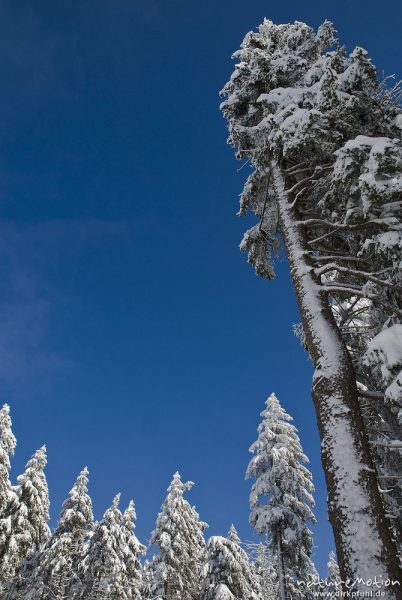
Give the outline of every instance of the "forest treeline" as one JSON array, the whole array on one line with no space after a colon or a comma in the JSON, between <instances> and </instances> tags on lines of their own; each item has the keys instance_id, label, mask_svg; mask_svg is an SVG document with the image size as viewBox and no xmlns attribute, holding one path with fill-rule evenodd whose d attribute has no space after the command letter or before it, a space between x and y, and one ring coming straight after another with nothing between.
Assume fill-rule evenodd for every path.
<instances>
[{"instance_id":1,"label":"forest treeline","mask_svg":"<svg viewBox=\"0 0 402 600\"><path fill-rule=\"evenodd\" d=\"M120 508L120 495L116 496L101 520L95 522L88 487L88 468L80 472L63 506L54 532L49 529L49 494L45 471L47 460L45 446L36 451L14 485L10 480L10 461L16 446L8 405L4 405L0 413L0 600L185 600L278 600L285 589L286 596L299 600L313 599L315 590L324 590L327 598L334 597L339 587L339 572L334 553L330 554L326 581L321 581L312 561L312 535L308 523L315 523L312 475L305 465L309 461L303 452L296 427L273 393L267 400L258 429L258 438L250 448L253 455L245 475L253 480L250 496L250 523L261 538L260 543L242 544L233 524L226 536L205 537L206 524L183 495L193 487L193 482L182 482L179 473L175 473L156 521L156 525L146 546L137 539L135 532L136 512L132 500L124 510Z\"/></svg>"}]
</instances>

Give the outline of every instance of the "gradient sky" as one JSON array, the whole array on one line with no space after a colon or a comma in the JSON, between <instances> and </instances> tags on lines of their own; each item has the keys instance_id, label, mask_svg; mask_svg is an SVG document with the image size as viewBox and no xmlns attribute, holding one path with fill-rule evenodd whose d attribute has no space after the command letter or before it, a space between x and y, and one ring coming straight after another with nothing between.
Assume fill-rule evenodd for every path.
<instances>
[{"instance_id":1,"label":"gradient sky","mask_svg":"<svg viewBox=\"0 0 402 600\"><path fill-rule=\"evenodd\" d=\"M76 475L85 464L90 468L90 490L98 518L120 490L124 504L134 498L138 514L137 535L146 543L174 470L197 483L187 497L210 525L209 534L225 534L233 521L244 541L253 537L248 521L248 483L243 478L265 398L274 390L287 410L293 415L313 472L316 488L315 559L322 572L333 542L324 505L326 495L320 463L319 444L310 395L312 368L290 328L299 320L285 258L279 260L275 282L258 280L237 247L249 221L235 217L247 167L241 170L226 142L226 125L218 109L218 94L234 68L230 58L247 31L256 27L266 15L276 23L303 20L316 27L326 18L333 21L347 47L366 46L381 73L400 73L402 14L401 0L339 0L333 3L310 0L302 2L158 0L3 1L0 5L0 139L0 277L0 401L10 403L18 445L12 472L14 479L35 449L46 442L53 523Z\"/></svg>"}]
</instances>

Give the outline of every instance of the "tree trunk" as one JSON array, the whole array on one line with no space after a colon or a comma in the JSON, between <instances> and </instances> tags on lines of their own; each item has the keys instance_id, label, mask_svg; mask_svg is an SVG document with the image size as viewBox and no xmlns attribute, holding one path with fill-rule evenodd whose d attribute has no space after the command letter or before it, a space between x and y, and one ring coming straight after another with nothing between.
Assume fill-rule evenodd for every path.
<instances>
[{"instance_id":1,"label":"tree trunk","mask_svg":"<svg viewBox=\"0 0 402 600\"><path fill-rule=\"evenodd\" d=\"M278 533L277 546L278 572L279 592L279 600L287 600L285 576L283 558L282 547L281 532Z\"/></svg>"},{"instance_id":2,"label":"tree trunk","mask_svg":"<svg viewBox=\"0 0 402 600\"><path fill-rule=\"evenodd\" d=\"M170 574L165 582L165 600L173 600L175 596L175 587L173 578Z\"/></svg>"},{"instance_id":3,"label":"tree trunk","mask_svg":"<svg viewBox=\"0 0 402 600\"><path fill-rule=\"evenodd\" d=\"M359 407L355 373L350 357L331 312L327 296L323 291L308 262L308 246L303 228L285 190L285 179L278 164L272 164L273 183L276 195L279 217L308 349L315 367L312 393L321 441L322 462L327 483L329 518L333 528L342 580L356 580L355 589L362 592L370 589L365 582L375 577L397 581L401 579L396 550L392 540L385 515L384 505L380 494ZM395 585L387 588L387 599L393 600L401 597L401 587Z\"/></svg>"}]
</instances>

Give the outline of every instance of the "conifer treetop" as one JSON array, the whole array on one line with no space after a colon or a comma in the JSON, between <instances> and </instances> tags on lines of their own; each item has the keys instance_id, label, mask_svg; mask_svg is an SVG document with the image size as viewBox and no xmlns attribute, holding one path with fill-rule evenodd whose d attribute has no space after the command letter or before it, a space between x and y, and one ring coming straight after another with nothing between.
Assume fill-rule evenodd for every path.
<instances>
[{"instance_id":1,"label":"conifer treetop","mask_svg":"<svg viewBox=\"0 0 402 600\"><path fill-rule=\"evenodd\" d=\"M141 569L139 558L146 550L138 541L133 532L134 520L134 506L132 502L123 516L119 508L120 494L117 494L114 498L111 506L105 511L103 519L96 525L88 547L84 562L84 584L83 593L84 597L96 597L96 593L106 598L118 598L122 600L139 600L141 596Z\"/></svg>"},{"instance_id":2,"label":"conifer treetop","mask_svg":"<svg viewBox=\"0 0 402 600\"><path fill-rule=\"evenodd\" d=\"M266 401L266 408L261 412L262 420L258 427L258 438L249 449L254 455L247 468L246 478L255 477L250 496L250 521L257 533L267 535L272 549L275 552L279 535L288 557L293 557L291 562L296 569L302 570L310 564L309 558L312 547L311 533L307 526L308 521L314 524L315 518L312 509L314 505L312 475L304 465L308 460L302 449L296 427L291 424L292 418L281 406L275 394L271 394Z\"/></svg>"},{"instance_id":3,"label":"conifer treetop","mask_svg":"<svg viewBox=\"0 0 402 600\"><path fill-rule=\"evenodd\" d=\"M25 470L22 474L17 477L18 485L17 489L20 503L27 508L27 516L30 523L31 533L33 537L33 541L37 546L43 543L50 537L50 530L48 525L49 517L49 505L50 507L48 487L44 469L47 463L46 446L44 445L36 451L27 463Z\"/></svg>"},{"instance_id":4,"label":"conifer treetop","mask_svg":"<svg viewBox=\"0 0 402 600\"><path fill-rule=\"evenodd\" d=\"M10 408L8 404L4 404L0 410L0 468L4 465L9 471L10 467L9 457L14 455L16 444L16 439L11 428L12 424L10 414Z\"/></svg>"},{"instance_id":5,"label":"conifer treetop","mask_svg":"<svg viewBox=\"0 0 402 600\"><path fill-rule=\"evenodd\" d=\"M228 532L227 538L232 542L236 544L240 545L241 541L239 537L236 529L234 525L232 523L231 525Z\"/></svg>"},{"instance_id":6,"label":"conifer treetop","mask_svg":"<svg viewBox=\"0 0 402 600\"><path fill-rule=\"evenodd\" d=\"M88 492L88 478L89 472L86 466L79 474L65 501L63 503L62 510L60 514L58 526L56 530L56 535L66 532L71 532L76 529L88 528L93 522L92 502Z\"/></svg>"},{"instance_id":7,"label":"conifer treetop","mask_svg":"<svg viewBox=\"0 0 402 600\"><path fill-rule=\"evenodd\" d=\"M10 462L10 457L13 456L16 445L16 439L12 431L12 424L10 414L10 407L5 403L0 410L0 514L5 510L7 505L11 500L12 492L9 480Z\"/></svg>"},{"instance_id":8,"label":"conifer treetop","mask_svg":"<svg viewBox=\"0 0 402 600\"><path fill-rule=\"evenodd\" d=\"M238 542L221 536L213 536L209 538L204 554L205 559L201 571L201 595L206 600L213 600L222 595L227 598L228 594L237 599L246 598L250 600L257 600L260 596L260 588L257 574L256 574L246 552L241 548Z\"/></svg>"},{"instance_id":9,"label":"conifer treetop","mask_svg":"<svg viewBox=\"0 0 402 600\"><path fill-rule=\"evenodd\" d=\"M199 563L202 551L205 546L203 531L208 525L199 520L199 515L183 496L184 492L192 488L193 482L183 483L178 472L176 472L168 488L168 492L157 518L156 526L151 536L150 544L156 544L159 548L159 553L155 555L149 566L147 577L151 579L151 595L156 597L164 595L165 584L173 585L179 594L196 597L199 583L198 579Z\"/></svg>"}]
</instances>

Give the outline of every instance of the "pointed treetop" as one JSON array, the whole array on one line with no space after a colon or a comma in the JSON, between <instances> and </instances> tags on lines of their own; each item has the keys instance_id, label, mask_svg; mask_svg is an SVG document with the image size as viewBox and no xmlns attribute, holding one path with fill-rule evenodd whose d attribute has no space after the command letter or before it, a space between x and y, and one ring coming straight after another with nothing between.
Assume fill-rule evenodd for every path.
<instances>
[{"instance_id":1,"label":"pointed treetop","mask_svg":"<svg viewBox=\"0 0 402 600\"><path fill-rule=\"evenodd\" d=\"M259 414L264 417L269 416L272 418L274 415L279 417L282 419L290 422L294 419L285 411L275 393L271 393L267 399L265 403L267 407Z\"/></svg>"},{"instance_id":2,"label":"pointed treetop","mask_svg":"<svg viewBox=\"0 0 402 600\"><path fill-rule=\"evenodd\" d=\"M314 505L312 475L304 465L308 460L304 453L295 427L290 423L291 417L285 412L276 396L272 393L266 402L266 409L261 413L262 421L258 427L258 438L249 449L254 455L247 468L246 478L256 478L250 493L250 522L257 533L267 535L271 550L275 551L279 538L285 549L290 562L308 568L312 546L312 536L306 522L316 522L312 509Z\"/></svg>"},{"instance_id":3,"label":"pointed treetop","mask_svg":"<svg viewBox=\"0 0 402 600\"><path fill-rule=\"evenodd\" d=\"M118 521L121 519L122 515L119 506L121 495L120 493L117 493L113 499L111 506L107 508L104 514L103 519L105 521Z\"/></svg>"},{"instance_id":4,"label":"pointed treetop","mask_svg":"<svg viewBox=\"0 0 402 600\"><path fill-rule=\"evenodd\" d=\"M230 541L236 544L240 545L241 541L239 537L236 529L233 524L232 524L229 529L227 537Z\"/></svg>"},{"instance_id":5,"label":"pointed treetop","mask_svg":"<svg viewBox=\"0 0 402 600\"><path fill-rule=\"evenodd\" d=\"M135 527L136 515L135 507L134 503L131 499L128 505L122 516L123 534L125 537L127 545L131 549L136 560L137 560L140 555L145 555L146 551L146 547L140 543L136 536L134 532Z\"/></svg>"},{"instance_id":6,"label":"pointed treetop","mask_svg":"<svg viewBox=\"0 0 402 600\"><path fill-rule=\"evenodd\" d=\"M78 530L82 529L86 530L92 526L93 519L92 506L92 502L88 492L88 476L89 472L86 466L79 474L65 501L63 503L62 509L59 520L59 524L57 529L57 533L62 533L73 530Z\"/></svg>"},{"instance_id":7,"label":"pointed treetop","mask_svg":"<svg viewBox=\"0 0 402 600\"><path fill-rule=\"evenodd\" d=\"M29 523L26 528L28 529L34 545L38 546L47 541L50 536L50 530L48 525L49 517L49 495L48 486L44 469L47 463L46 452L46 447L42 445L33 455L27 463L25 470L22 474L17 477L18 485L17 490L20 506L19 512L25 512Z\"/></svg>"},{"instance_id":8,"label":"pointed treetop","mask_svg":"<svg viewBox=\"0 0 402 600\"><path fill-rule=\"evenodd\" d=\"M123 515L119 509L120 493L114 497L111 507L107 509L102 520L94 527L94 532L89 541L88 548L84 561L83 588L82 597L98 597L98 593L103 598L118 598L122 600L141 600L141 565L138 558L145 553L145 547L139 543L128 523L124 522ZM131 502L125 513L126 517L133 514L133 505Z\"/></svg>"},{"instance_id":9,"label":"pointed treetop","mask_svg":"<svg viewBox=\"0 0 402 600\"><path fill-rule=\"evenodd\" d=\"M135 527L135 522L137 517L136 514L135 505L132 499L129 503L123 514L123 519L125 524L128 525L131 530Z\"/></svg>"},{"instance_id":10,"label":"pointed treetop","mask_svg":"<svg viewBox=\"0 0 402 600\"><path fill-rule=\"evenodd\" d=\"M257 430L259 434L258 439L250 446L249 451L257 455L250 463L246 476L248 479L252 474L256 475L256 471L253 473L250 469L260 469L264 470L268 467L262 457L264 455L270 455L274 462L280 462L284 454L295 455L301 463L308 463L309 459L303 452L297 432L297 428L292 424L293 418L285 411L274 392L265 401L266 407L260 414L263 418L258 426ZM273 449L280 450L280 454Z\"/></svg>"},{"instance_id":11,"label":"pointed treetop","mask_svg":"<svg viewBox=\"0 0 402 600\"><path fill-rule=\"evenodd\" d=\"M42 447L36 450L27 464L27 469L30 467L36 467L34 468L44 469L44 468L47 464L47 460L46 445L43 445Z\"/></svg>"},{"instance_id":12,"label":"pointed treetop","mask_svg":"<svg viewBox=\"0 0 402 600\"><path fill-rule=\"evenodd\" d=\"M11 485L9 479L9 471L11 466L10 462L10 458L14 453L16 445L16 439L11 428L12 423L9 414L10 410L8 405L6 403L0 410L0 512L4 509L10 499L11 489Z\"/></svg>"},{"instance_id":13,"label":"pointed treetop","mask_svg":"<svg viewBox=\"0 0 402 600\"><path fill-rule=\"evenodd\" d=\"M194 483L190 481L185 483L182 482L180 474L177 470L173 476L173 478L169 486L167 491L170 492L177 491L182 494L185 490L189 490L193 487Z\"/></svg>"},{"instance_id":14,"label":"pointed treetop","mask_svg":"<svg viewBox=\"0 0 402 600\"><path fill-rule=\"evenodd\" d=\"M36 475L40 477L44 477L43 471L47 464L46 446L42 446L42 447L35 451L31 457L26 464L26 467L24 473L18 476L17 479L20 483L26 480L29 475Z\"/></svg>"},{"instance_id":15,"label":"pointed treetop","mask_svg":"<svg viewBox=\"0 0 402 600\"><path fill-rule=\"evenodd\" d=\"M13 456L16 445L16 438L12 432L11 425L12 427L11 417L9 416L10 410L10 405L4 404L0 411L0 465L4 465L8 470L10 467L9 456Z\"/></svg>"},{"instance_id":16,"label":"pointed treetop","mask_svg":"<svg viewBox=\"0 0 402 600\"><path fill-rule=\"evenodd\" d=\"M157 597L164 594L165 583L169 577L173 577L175 581L176 591L180 593L181 597L196 597L198 585L198 561L205 546L203 531L207 525L199 520L199 516L197 512L184 497L184 492L192 487L192 482L182 483L179 473L175 472L156 522L156 526L151 535L150 545L156 544L160 549L152 561L153 578L150 587L150 595Z\"/></svg>"},{"instance_id":17,"label":"pointed treetop","mask_svg":"<svg viewBox=\"0 0 402 600\"><path fill-rule=\"evenodd\" d=\"M69 496L72 497L78 495L84 494L87 492L87 488L89 479L88 478L89 472L86 466L79 474L76 479L73 486L69 492Z\"/></svg>"},{"instance_id":18,"label":"pointed treetop","mask_svg":"<svg viewBox=\"0 0 402 600\"><path fill-rule=\"evenodd\" d=\"M332 582L335 583L335 582L339 582L340 578L340 573L338 563L334 552L330 551L329 555L329 559L327 565L328 572L327 575L327 579Z\"/></svg>"},{"instance_id":19,"label":"pointed treetop","mask_svg":"<svg viewBox=\"0 0 402 600\"><path fill-rule=\"evenodd\" d=\"M74 484L69 493L69 495L74 495L75 493L82 494L86 494L89 481L89 471L87 467L84 467L80 472L76 479Z\"/></svg>"},{"instance_id":20,"label":"pointed treetop","mask_svg":"<svg viewBox=\"0 0 402 600\"><path fill-rule=\"evenodd\" d=\"M121 493L117 493L119 494L116 494L113 500L112 507L115 509L117 509L119 506L121 495Z\"/></svg>"}]
</instances>

